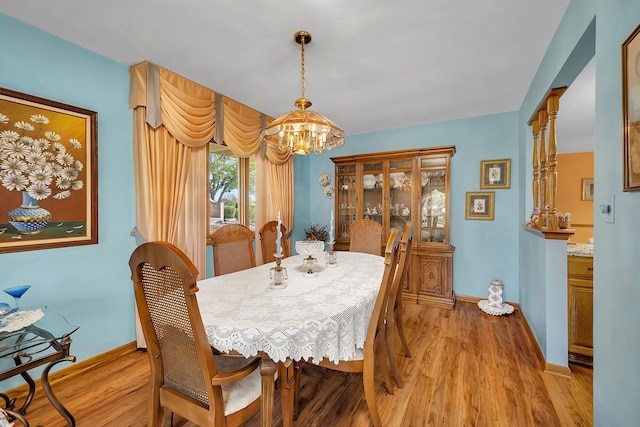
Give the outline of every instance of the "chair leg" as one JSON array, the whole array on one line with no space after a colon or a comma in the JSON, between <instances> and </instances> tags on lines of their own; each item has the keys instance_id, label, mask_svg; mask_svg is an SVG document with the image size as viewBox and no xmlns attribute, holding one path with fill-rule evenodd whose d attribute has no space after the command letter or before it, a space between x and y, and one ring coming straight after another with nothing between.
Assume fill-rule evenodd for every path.
<instances>
[{"instance_id":1,"label":"chair leg","mask_svg":"<svg viewBox=\"0 0 640 427\"><path fill-rule=\"evenodd\" d=\"M391 378L388 371L385 358L387 354L386 343L386 337L380 337L381 339L377 340L375 348L375 357L378 362L379 367L382 372L385 387L388 393L392 395L394 394L394 390L391 382Z\"/></svg>"},{"instance_id":2,"label":"chair leg","mask_svg":"<svg viewBox=\"0 0 640 427\"><path fill-rule=\"evenodd\" d=\"M396 301L396 305L394 311L395 323L398 331L398 335L402 344L406 357L411 358L411 354L408 346L404 331L403 322L403 308L402 297L401 293L398 293L398 297Z\"/></svg>"},{"instance_id":3,"label":"chair leg","mask_svg":"<svg viewBox=\"0 0 640 427\"><path fill-rule=\"evenodd\" d=\"M299 408L299 402L301 383L301 361L293 361L294 373L294 379L295 383L294 394L294 406L293 410L294 418L297 417L298 412Z\"/></svg>"},{"instance_id":4,"label":"chair leg","mask_svg":"<svg viewBox=\"0 0 640 427\"><path fill-rule=\"evenodd\" d=\"M394 347L395 335L395 330L396 326L394 325L395 321L393 315L387 317L387 321L385 325L386 350L390 361L390 365L393 377L396 383L399 388L403 388L403 384L399 370L398 366Z\"/></svg>"},{"instance_id":5,"label":"chair leg","mask_svg":"<svg viewBox=\"0 0 640 427\"><path fill-rule=\"evenodd\" d=\"M382 425L380 417L377 409L376 400L374 378L374 364L372 360L365 360L363 370L363 380L364 392L367 405L374 427L381 427ZM384 358L381 361L384 366Z\"/></svg>"}]
</instances>

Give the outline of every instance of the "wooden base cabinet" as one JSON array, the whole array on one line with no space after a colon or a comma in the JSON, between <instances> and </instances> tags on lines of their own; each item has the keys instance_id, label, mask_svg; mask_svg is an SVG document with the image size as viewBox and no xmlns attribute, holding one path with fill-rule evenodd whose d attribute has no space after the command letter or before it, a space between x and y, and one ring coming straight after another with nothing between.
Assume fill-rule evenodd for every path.
<instances>
[{"instance_id":1,"label":"wooden base cabinet","mask_svg":"<svg viewBox=\"0 0 640 427\"><path fill-rule=\"evenodd\" d=\"M403 299L407 302L431 305L452 309L455 303L455 297L452 289L453 253L455 249L450 243L450 161L455 152L455 145L355 155L331 158L335 165L335 206L336 232L334 249L339 250L348 250L350 242L350 226L355 220L363 218L374 220L382 225L384 232L383 246L392 230L398 230L401 234L407 224L413 225L413 243L411 264L407 281L404 286Z\"/></svg>"},{"instance_id":2,"label":"wooden base cabinet","mask_svg":"<svg viewBox=\"0 0 640 427\"><path fill-rule=\"evenodd\" d=\"M452 245L447 248L439 248L435 250L431 250L424 248L420 248L414 251L412 255L410 275L411 279L404 290L403 297L404 301L448 309L453 309L455 304L455 295L452 288L453 258L453 254L455 249Z\"/></svg>"},{"instance_id":3,"label":"wooden base cabinet","mask_svg":"<svg viewBox=\"0 0 640 427\"><path fill-rule=\"evenodd\" d=\"M568 341L569 361L590 365L593 365L593 257L568 256Z\"/></svg>"}]
</instances>

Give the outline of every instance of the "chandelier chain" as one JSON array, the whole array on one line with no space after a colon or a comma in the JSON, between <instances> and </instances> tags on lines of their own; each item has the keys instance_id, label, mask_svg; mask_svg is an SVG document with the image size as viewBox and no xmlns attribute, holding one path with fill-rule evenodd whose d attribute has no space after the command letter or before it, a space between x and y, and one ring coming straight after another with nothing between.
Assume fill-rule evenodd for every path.
<instances>
[{"instance_id":1,"label":"chandelier chain","mask_svg":"<svg viewBox=\"0 0 640 427\"><path fill-rule=\"evenodd\" d=\"M305 74L305 45L304 36L301 40L301 88L302 98L306 97L305 96L306 85Z\"/></svg>"}]
</instances>

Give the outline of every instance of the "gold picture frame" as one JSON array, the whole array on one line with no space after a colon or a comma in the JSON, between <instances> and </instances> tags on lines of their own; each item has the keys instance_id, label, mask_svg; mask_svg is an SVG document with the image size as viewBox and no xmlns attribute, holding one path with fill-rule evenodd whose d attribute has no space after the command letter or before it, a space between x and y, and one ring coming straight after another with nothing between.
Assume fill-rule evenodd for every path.
<instances>
[{"instance_id":1,"label":"gold picture frame","mask_svg":"<svg viewBox=\"0 0 640 427\"><path fill-rule=\"evenodd\" d=\"M93 244L98 243L97 116L96 112L0 87L0 201L0 253L14 252Z\"/></svg>"},{"instance_id":2,"label":"gold picture frame","mask_svg":"<svg viewBox=\"0 0 640 427\"><path fill-rule=\"evenodd\" d=\"M640 190L640 36L640 24L622 44L622 84L623 106L623 151L624 155L623 164L623 191L633 191Z\"/></svg>"},{"instance_id":3,"label":"gold picture frame","mask_svg":"<svg viewBox=\"0 0 640 427\"><path fill-rule=\"evenodd\" d=\"M494 160L485 160L481 161L481 167L480 188L485 189L505 189L510 188L510 165L511 159L498 159Z\"/></svg>"},{"instance_id":4,"label":"gold picture frame","mask_svg":"<svg viewBox=\"0 0 640 427\"><path fill-rule=\"evenodd\" d=\"M582 180L582 189L581 200L586 201L590 200L594 200L594 179L592 178L585 178L583 179Z\"/></svg>"},{"instance_id":5,"label":"gold picture frame","mask_svg":"<svg viewBox=\"0 0 640 427\"><path fill-rule=\"evenodd\" d=\"M466 192L465 220L494 220L494 191L488 192Z\"/></svg>"}]
</instances>

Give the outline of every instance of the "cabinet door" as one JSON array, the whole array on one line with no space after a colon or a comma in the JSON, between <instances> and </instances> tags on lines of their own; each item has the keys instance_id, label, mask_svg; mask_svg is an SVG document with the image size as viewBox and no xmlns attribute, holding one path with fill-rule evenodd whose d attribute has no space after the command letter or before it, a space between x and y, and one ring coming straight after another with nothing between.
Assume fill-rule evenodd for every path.
<instances>
[{"instance_id":1,"label":"cabinet door","mask_svg":"<svg viewBox=\"0 0 640 427\"><path fill-rule=\"evenodd\" d=\"M362 218L374 220L384 226L383 218L384 202L384 179L383 162L374 162L372 163L363 163L362 168L362 186L363 190L362 211Z\"/></svg>"},{"instance_id":2,"label":"cabinet door","mask_svg":"<svg viewBox=\"0 0 640 427\"><path fill-rule=\"evenodd\" d=\"M412 171L413 161L411 158L394 160L389 162L388 188L389 188L389 222L388 233L392 230L397 230L402 233L406 225L412 224L412 184L413 176Z\"/></svg>"},{"instance_id":3,"label":"cabinet door","mask_svg":"<svg viewBox=\"0 0 640 427\"><path fill-rule=\"evenodd\" d=\"M448 161L448 157L427 157L420 159L420 179L421 183L420 200L420 221L421 227L419 236L419 241L421 245L429 245L433 243L440 244L449 244L449 226L448 222L449 214L449 188L447 167Z\"/></svg>"},{"instance_id":4,"label":"cabinet door","mask_svg":"<svg viewBox=\"0 0 640 427\"><path fill-rule=\"evenodd\" d=\"M568 309L569 331L569 352L587 356L593 356L593 283L591 280L568 278Z\"/></svg>"},{"instance_id":5,"label":"cabinet door","mask_svg":"<svg viewBox=\"0 0 640 427\"><path fill-rule=\"evenodd\" d=\"M336 168L336 223L336 234L335 238L339 247L344 246L345 242L348 248L349 231L349 227L356 218L356 209L358 202L357 195L356 164L337 165Z\"/></svg>"}]
</instances>

